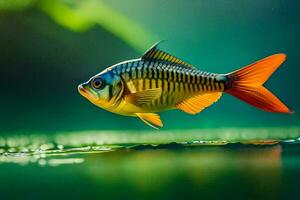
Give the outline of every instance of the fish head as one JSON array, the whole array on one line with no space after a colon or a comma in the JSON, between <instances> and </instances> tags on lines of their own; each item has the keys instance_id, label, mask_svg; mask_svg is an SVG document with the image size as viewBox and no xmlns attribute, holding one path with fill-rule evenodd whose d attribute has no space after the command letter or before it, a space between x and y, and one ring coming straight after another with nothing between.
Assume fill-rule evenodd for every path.
<instances>
[{"instance_id":1,"label":"fish head","mask_svg":"<svg viewBox=\"0 0 300 200\"><path fill-rule=\"evenodd\" d=\"M121 99L123 91L124 91L124 85L122 79L119 75L114 73L110 70L104 70L104 71L92 77L87 81L83 83L78 86L78 90L81 95L87 99L92 103L102 108L107 109Z\"/></svg>"}]
</instances>

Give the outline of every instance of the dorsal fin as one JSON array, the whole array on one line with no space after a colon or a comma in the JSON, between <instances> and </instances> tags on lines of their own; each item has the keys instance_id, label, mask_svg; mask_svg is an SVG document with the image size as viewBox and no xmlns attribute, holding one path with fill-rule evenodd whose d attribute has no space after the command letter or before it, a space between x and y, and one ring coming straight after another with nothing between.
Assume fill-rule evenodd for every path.
<instances>
[{"instance_id":1,"label":"dorsal fin","mask_svg":"<svg viewBox=\"0 0 300 200\"><path fill-rule=\"evenodd\" d=\"M192 68L194 68L195 67L188 63L187 63L176 57L159 49L158 50L158 45L161 43L159 42L154 45L148 50L146 51L142 57L142 60L153 60L151 59L165 61L172 63L181 65L185 67Z\"/></svg>"}]
</instances>

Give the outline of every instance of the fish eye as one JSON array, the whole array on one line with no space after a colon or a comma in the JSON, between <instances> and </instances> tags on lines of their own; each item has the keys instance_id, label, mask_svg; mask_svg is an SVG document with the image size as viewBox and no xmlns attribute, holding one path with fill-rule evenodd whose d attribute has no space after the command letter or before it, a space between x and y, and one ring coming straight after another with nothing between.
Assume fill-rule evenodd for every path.
<instances>
[{"instance_id":1,"label":"fish eye","mask_svg":"<svg viewBox=\"0 0 300 200\"><path fill-rule=\"evenodd\" d=\"M94 78L96 79L92 80L91 84L93 88L98 89L104 88L102 87L105 85L103 80L100 78Z\"/></svg>"}]
</instances>

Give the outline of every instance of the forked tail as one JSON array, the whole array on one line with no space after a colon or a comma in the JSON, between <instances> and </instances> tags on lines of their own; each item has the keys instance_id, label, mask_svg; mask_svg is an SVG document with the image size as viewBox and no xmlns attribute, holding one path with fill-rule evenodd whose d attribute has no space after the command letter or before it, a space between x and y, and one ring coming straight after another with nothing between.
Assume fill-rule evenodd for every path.
<instances>
[{"instance_id":1,"label":"forked tail","mask_svg":"<svg viewBox=\"0 0 300 200\"><path fill-rule=\"evenodd\" d=\"M286 58L286 54L276 54L263 59L256 62L231 73L227 74L228 80L225 92L226 92L242 100L251 105L263 110L271 112L284 113L292 113L292 111L273 94L263 86L263 85L277 68L284 62Z\"/></svg>"}]
</instances>

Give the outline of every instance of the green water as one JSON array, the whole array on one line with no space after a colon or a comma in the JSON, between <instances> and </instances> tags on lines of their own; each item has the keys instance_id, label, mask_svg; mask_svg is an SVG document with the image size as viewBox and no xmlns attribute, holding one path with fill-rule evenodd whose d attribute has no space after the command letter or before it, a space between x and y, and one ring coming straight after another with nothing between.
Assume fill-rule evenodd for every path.
<instances>
[{"instance_id":1,"label":"green water","mask_svg":"<svg viewBox=\"0 0 300 200\"><path fill-rule=\"evenodd\" d=\"M200 147L196 146L190 147L183 147L174 145L158 147L146 147L109 152L105 153L95 152L75 154L55 155L40 159L38 163L32 161L26 165L0 164L0 170L7 172L1 174L1 179L6 181L0 185L2 199L16 198L21 199L47 199L60 198L77 199L90 198L101 199L105 198L114 199L157 199L206 198L212 199L216 198L253 199L258 198L277 199L285 197L297 199L299 184L298 180L300 160L295 154L300 154L299 145L281 145L258 147L235 145Z\"/></svg>"},{"instance_id":2,"label":"green water","mask_svg":"<svg viewBox=\"0 0 300 200\"><path fill-rule=\"evenodd\" d=\"M294 198L300 185L298 180L300 163L300 129L296 127L289 128L238 128L180 131L150 131L146 132L122 131L103 131L69 132L55 133L48 135L38 133L6 135L0 138L0 179L5 181L0 186L1 197L5 199L50 199L57 198L80 199L86 198L133 199L165 199L198 198L228 198L245 199L264 198L279 199L284 197Z\"/></svg>"},{"instance_id":3,"label":"green water","mask_svg":"<svg viewBox=\"0 0 300 200\"><path fill-rule=\"evenodd\" d=\"M14 7L8 3L0 3L0 44L4 48L0 48L1 84L1 99L0 132L10 131L45 132L114 129L151 130L137 119L113 114L97 108L77 93L77 86L105 68L118 62L139 57L151 46L158 41L166 40L160 47L165 50L205 71L220 73L227 73L272 54L281 52L287 54L287 61L275 73L265 85L285 103L295 111L294 115L273 114L258 110L226 94L216 103L198 115L192 116L179 111L168 111L161 114L165 129L180 129L242 127L299 126L300 116L297 111L300 110L298 81L299 67L299 43L298 38L300 31L298 20L300 5L297 1L268 0L263 2L250 0L221 2L217 0L193 1L186 3L179 0L167 0L162 3L158 0L150 1L130 0L126 1L94 0L75 1L63 0L8 0L2 2L15 2ZM28 6L25 2L32 2Z\"/></svg>"},{"instance_id":4,"label":"green water","mask_svg":"<svg viewBox=\"0 0 300 200\"><path fill-rule=\"evenodd\" d=\"M300 114L299 65L300 1L274 0L229 0L225 1L215 0L154 0L150 1L132 0L0 0L0 192L0 199L186 199L299 199L300 155ZM197 115L189 115L177 110L160 113L164 128L156 132L136 118L120 116L97 108L78 94L77 85L109 66L121 61L140 57L151 45L165 39L160 48L206 71L220 73L227 73L275 53L287 53L287 59L265 85L296 113L292 115L274 114L258 110L226 94L216 103Z\"/></svg>"}]
</instances>

